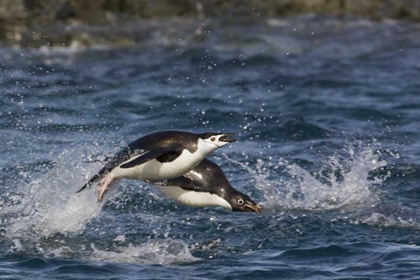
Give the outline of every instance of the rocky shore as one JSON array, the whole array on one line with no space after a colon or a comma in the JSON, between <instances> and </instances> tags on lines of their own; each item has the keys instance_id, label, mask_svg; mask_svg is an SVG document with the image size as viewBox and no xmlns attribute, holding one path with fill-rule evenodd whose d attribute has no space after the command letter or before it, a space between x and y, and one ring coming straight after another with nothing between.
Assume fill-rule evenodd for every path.
<instances>
[{"instance_id":1,"label":"rocky shore","mask_svg":"<svg viewBox=\"0 0 420 280\"><path fill-rule=\"evenodd\" d=\"M192 23L202 22L209 18L220 17L226 18L239 17L255 18L280 17L304 14L311 14L344 17L350 16L376 20L391 19L406 19L414 21L420 21L420 1L416 0L264 0L202 0L198 1L188 0L97 0L93 1L79 0L0 0L0 41L3 45L28 47L53 46L67 46L75 43L85 46L100 44L106 45L123 46L135 44L144 37L150 35L148 30L153 29L155 20L167 20L168 30L176 29L177 22ZM159 29L160 25L154 27Z\"/></svg>"}]
</instances>

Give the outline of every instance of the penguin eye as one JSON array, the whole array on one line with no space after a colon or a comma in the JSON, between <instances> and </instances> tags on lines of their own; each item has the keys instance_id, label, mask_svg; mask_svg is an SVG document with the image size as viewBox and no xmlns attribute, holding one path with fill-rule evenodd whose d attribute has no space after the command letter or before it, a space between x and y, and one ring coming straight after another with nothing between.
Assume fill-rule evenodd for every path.
<instances>
[{"instance_id":1,"label":"penguin eye","mask_svg":"<svg viewBox=\"0 0 420 280\"><path fill-rule=\"evenodd\" d=\"M238 199L238 201L237 201L239 205L243 205L244 204L244 200L242 199Z\"/></svg>"},{"instance_id":2,"label":"penguin eye","mask_svg":"<svg viewBox=\"0 0 420 280\"><path fill-rule=\"evenodd\" d=\"M213 136L210 140L213 142L216 140L215 136L214 138Z\"/></svg>"}]
</instances>

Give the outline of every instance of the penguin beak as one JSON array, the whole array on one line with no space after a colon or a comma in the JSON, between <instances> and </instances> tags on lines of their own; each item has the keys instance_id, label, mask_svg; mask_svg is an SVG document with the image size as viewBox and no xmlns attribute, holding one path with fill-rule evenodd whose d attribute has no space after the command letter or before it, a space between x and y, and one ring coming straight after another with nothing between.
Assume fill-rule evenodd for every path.
<instances>
[{"instance_id":1,"label":"penguin beak","mask_svg":"<svg viewBox=\"0 0 420 280\"><path fill-rule=\"evenodd\" d=\"M236 134L234 133L226 133L218 139L220 140L218 141L229 142L229 143L237 141Z\"/></svg>"},{"instance_id":2,"label":"penguin beak","mask_svg":"<svg viewBox=\"0 0 420 280\"><path fill-rule=\"evenodd\" d=\"M263 211L263 207L258 204L253 205L251 204L245 204L244 206L249 208L255 212L258 213L262 213Z\"/></svg>"}]
</instances>

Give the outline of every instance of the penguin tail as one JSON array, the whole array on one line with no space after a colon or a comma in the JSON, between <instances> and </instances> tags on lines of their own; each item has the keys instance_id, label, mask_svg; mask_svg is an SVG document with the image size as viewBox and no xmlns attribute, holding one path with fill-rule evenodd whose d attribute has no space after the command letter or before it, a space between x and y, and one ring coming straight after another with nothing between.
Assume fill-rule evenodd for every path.
<instances>
[{"instance_id":1,"label":"penguin tail","mask_svg":"<svg viewBox=\"0 0 420 280\"><path fill-rule=\"evenodd\" d=\"M89 187L99 180L102 177L98 174L95 175L85 184L76 192L76 194L79 193L85 189Z\"/></svg>"},{"instance_id":2,"label":"penguin tail","mask_svg":"<svg viewBox=\"0 0 420 280\"><path fill-rule=\"evenodd\" d=\"M76 194L79 193L88 187L88 184L86 184L82 186L83 187L79 189L76 193Z\"/></svg>"}]
</instances>

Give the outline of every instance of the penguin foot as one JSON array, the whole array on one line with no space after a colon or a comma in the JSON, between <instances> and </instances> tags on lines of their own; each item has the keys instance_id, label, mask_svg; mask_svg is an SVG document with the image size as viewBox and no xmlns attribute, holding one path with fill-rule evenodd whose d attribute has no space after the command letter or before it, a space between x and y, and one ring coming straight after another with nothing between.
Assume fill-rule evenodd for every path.
<instances>
[{"instance_id":1,"label":"penguin foot","mask_svg":"<svg viewBox=\"0 0 420 280\"><path fill-rule=\"evenodd\" d=\"M108 175L103 179L102 179L99 185L99 194L97 202L100 203L101 203L105 195L110 187L111 187L114 180L113 179L110 175Z\"/></svg>"},{"instance_id":2,"label":"penguin foot","mask_svg":"<svg viewBox=\"0 0 420 280\"><path fill-rule=\"evenodd\" d=\"M101 180L98 187L99 193L97 203L101 203L105 195L108 191L110 189L119 181L120 181L120 179L116 179L109 175L106 176L106 177Z\"/></svg>"}]
</instances>

